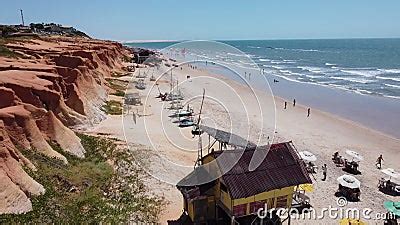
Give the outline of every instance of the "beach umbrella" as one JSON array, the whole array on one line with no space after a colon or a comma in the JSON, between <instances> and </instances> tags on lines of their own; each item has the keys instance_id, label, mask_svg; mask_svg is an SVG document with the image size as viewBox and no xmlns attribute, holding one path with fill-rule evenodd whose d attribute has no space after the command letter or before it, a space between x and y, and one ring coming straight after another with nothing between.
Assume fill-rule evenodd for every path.
<instances>
[{"instance_id":1,"label":"beach umbrella","mask_svg":"<svg viewBox=\"0 0 400 225\"><path fill-rule=\"evenodd\" d=\"M388 169L383 169L380 171L389 176L389 179L392 178L396 179L400 179L400 173L396 172L395 170L391 168L386 168Z\"/></svg>"},{"instance_id":2,"label":"beach umbrella","mask_svg":"<svg viewBox=\"0 0 400 225\"><path fill-rule=\"evenodd\" d=\"M314 190L313 185L311 184L303 184L299 185L299 189L301 190L304 190L306 192L313 192Z\"/></svg>"},{"instance_id":3,"label":"beach umbrella","mask_svg":"<svg viewBox=\"0 0 400 225\"><path fill-rule=\"evenodd\" d=\"M337 180L342 186L354 189L355 188L360 188L361 182L354 177L350 175L343 175L339 177L338 176Z\"/></svg>"},{"instance_id":4,"label":"beach umbrella","mask_svg":"<svg viewBox=\"0 0 400 225\"><path fill-rule=\"evenodd\" d=\"M313 162L317 160L317 157L312 153L308 151L301 151L303 152L299 152L300 157L305 161Z\"/></svg>"},{"instance_id":5,"label":"beach umbrella","mask_svg":"<svg viewBox=\"0 0 400 225\"><path fill-rule=\"evenodd\" d=\"M350 150L346 150L346 154L350 156L354 161L354 159L358 161L362 161L364 159L363 156L362 156L358 153L354 151Z\"/></svg>"},{"instance_id":6,"label":"beach umbrella","mask_svg":"<svg viewBox=\"0 0 400 225\"><path fill-rule=\"evenodd\" d=\"M366 223L358 219L354 219L344 218L346 219L343 219L340 221L340 225L366 225Z\"/></svg>"},{"instance_id":7,"label":"beach umbrella","mask_svg":"<svg viewBox=\"0 0 400 225\"><path fill-rule=\"evenodd\" d=\"M400 202L385 201L384 203L384 207L388 210L388 212L392 213L397 216L400 216Z\"/></svg>"}]
</instances>

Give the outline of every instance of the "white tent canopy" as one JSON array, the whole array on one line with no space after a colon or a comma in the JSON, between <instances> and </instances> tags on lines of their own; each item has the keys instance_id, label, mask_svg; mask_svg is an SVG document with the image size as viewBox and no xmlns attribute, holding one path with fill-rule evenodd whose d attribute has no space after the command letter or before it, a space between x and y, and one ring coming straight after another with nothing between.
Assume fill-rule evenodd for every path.
<instances>
[{"instance_id":1,"label":"white tent canopy","mask_svg":"<svg viewBox=\"0 0 400 225\"><path fill-rule=\"evenodd\" d=\"M313 162L317 160L317 157L312 153L308 151L303 151L299 152L299 154L300 158L304 160L304 161Z\"/></svg>"},{"instance_id":2,"label":"white tent canopy","mask_svg":"<svg viewBox=\"0 0 400 225\"><path fill-rule=\"evenodd\" d=\"M350 175L343 175L339 177L338 176L337 180L342 186L354 189L355 188L360 188L361 182L354 177Z\"/></svg>"},{"instance_id":3,"label":"white tent canopy","mask_svg":"<svg viewBox=\"0 0 400 225\"><path fill-rule=\"evenodd\" d=\"M364 159L363 156L362 156L358 153L354 151L350 150L346 150L346 154L352 158L352 160L361 161Z\"/></svg>"}]
</instances>

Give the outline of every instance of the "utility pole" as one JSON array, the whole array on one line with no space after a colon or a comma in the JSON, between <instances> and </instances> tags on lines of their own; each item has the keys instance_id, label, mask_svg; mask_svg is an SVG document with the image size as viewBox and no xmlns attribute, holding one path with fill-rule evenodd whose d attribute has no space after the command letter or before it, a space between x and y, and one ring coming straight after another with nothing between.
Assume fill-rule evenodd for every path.
<instances>
[{"instance_id":1,"label":"utility pole","mask_svg":"<svg viewBox=\"0 0 400 225\"><path fill-rule=\"evenodd\" d=\"M24 10L20 9L21 18L22 22L22 26L25 26L24 20L23 11Z\"/></svg>"}]
</instances>

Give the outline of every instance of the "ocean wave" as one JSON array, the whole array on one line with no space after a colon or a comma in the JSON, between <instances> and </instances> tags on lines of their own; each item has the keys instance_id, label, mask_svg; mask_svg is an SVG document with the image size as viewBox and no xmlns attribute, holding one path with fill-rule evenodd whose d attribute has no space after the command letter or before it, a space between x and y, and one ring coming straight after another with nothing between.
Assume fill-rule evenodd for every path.
<instances>
[{"instance_id":1,"label":"ocean wave","mask_svg":"<svg viewBox=\"0 0 400 225\"><path fill-rule=\"evenodd\" d=\"M228 52L227 55L235 56L240 57L247 57L246 54L240 54L232 53Z\"/></svg>"},{"instance_id":2,"label":"ocean wave","mask_svg":"<svg viewBox=\"0 0 400 225\"><path fill-rule=\"evenodd\" d=\"M384 83L384 85L390 87L400 89L400 85L396 85L388 84Z\"/></svg>"},{"instance_id":3,"label":"ocean wave","mask_svg":"<svg viewBox=\"0 0 400 225\"><path fill-rule=\"evenodd\" d=\"M396 74L400 73L400 69L379 69L377 70L381 71L385 73L392 74Z\"/></svg>"},{"instance_id":4,"label":"ocean wave","mask_svg":"<svg viewBox=\"0 0 400 225\"><path fill-rule=\"evenodd\" d=\"M291 78L281 75L274 74L274 76L276 76L284 79L290 81L298 83L306 83L301 81L300 81L296 79Z\"/></svg>"},{"instance_id":5,"label":"ocean wave","mask_svg":"<svg viewBox=\"0 0 400 225\"><path fill-rule=\"evenodd\" d=\"M336 66L336 64L330 63L325 63L326 66L332 66ZM333 68L334 67L332 67L332 68Z\"/></svg>"},{"instance_id":6,"label":"ocean wave","mask_svg":"<svg viewBox=\"0 0 400 225\"><path fill-rule=\"evenodd\" d=\"M263 62L267 62L272 61L270 59L266 59L260 58L259 61Z\"/></svg>"},{"instance_id":7,"label":"ocean wave","mask_svg":"<svg viewBox=\"0 0 400 225\"><path fill-rule=\"evenodd\" d=\"M296 76L300 77L305 75L303 74L298 73L288 70L284 69L280 69L279 72L284 74L287 75Z\"/></svg>"},{"instance_id":8,"label":"ocean wave","mask_svg":"<svg viewBox=\"0 0 400 225\"><path fill-rule=\"evenodd\" d=\"M347 69L342 69L339 71L353 75L357 75L367 77L373 77L381 74L384 72L377 70L373 70L363 69L359 70Z\"/></svg>"},{"instance_id":9,"label":"ocean wave","mask_svg":"<svg viewBox=\"0 0 400 225\"><path fill-rule=\"evenodd\" d=\"M365 79L366 78L347 77L330 77L328 78L339 80L343 80L352 82L365 84L373 82L373 80Z\"/></svg>"},{"instance_id":10,"label":"ocean wave","mask_svg":"<svg viewBox=\"0 0 400 225\"><path fill-rule=\"evenodd\" d=\"M320 50L314 49L298 49L282 48L273 48L277 50L293 51L308 52L325 52Z\"/></svg>"},{"instance_id":11,"label":"ocean wave","mask_svg":"<svg viewBox=\"0 0 400 225\"><path fill-rule=\"evenodd\" d=\"M312 75L305 75L306 77L316 79L320 78L324 78L324 76Z\"/></svg>"},{"instance_id":12,"label":"ocean wave","mask_svg":"<svg viewBox=\"0 0 400 225\"><path fill-rule=\"evenodd\" d=\"M264 65L266 64L263 65L261 66L267 68L272 69L270 68L278 70L285 69L287 68L283 66L271 65Z\"/></svg>"},{"instance_id":13,"label":"ocean wave","mask_svg":"<svg viewBox=\"0 0 400 225\"><path fill-rule=\"evenodd\" d=\"M400 82L400 76L399 78L395 77L388 77L376 76L377 79L387 80L391 80Z\"/></svg>"},{"instance_id":14,"label":"ocean wave","mask_svg":"<svg viewBox=\"0 0 400 225\"><path fill-rule=\"evenodd\" d=\"M316 67L308 66L298 66L296 67L302 70L314 73L320 74L329 73L337 71L337 69L329 68Z\"/></svg>"},{"instance_id":15,"label":"ocean wave","mask_svg":"<svg viewBox=\"0 0 400 225\"><path fill-rule=\"evenodd\" d=\"M382 95L385 97L397 99L400 99L400 96L396 96L386 95Z\"/></svg>"},{"instance_id":16,"label":"ocean wave","mask_svg":"<svg viewBox=\"0 0 400 225\"><path fill-rule=\"evenodd\" d=\"M258 49L262 47L256 46L248 46L248 48L254 48Z\"/></svg>"}]
</instances>

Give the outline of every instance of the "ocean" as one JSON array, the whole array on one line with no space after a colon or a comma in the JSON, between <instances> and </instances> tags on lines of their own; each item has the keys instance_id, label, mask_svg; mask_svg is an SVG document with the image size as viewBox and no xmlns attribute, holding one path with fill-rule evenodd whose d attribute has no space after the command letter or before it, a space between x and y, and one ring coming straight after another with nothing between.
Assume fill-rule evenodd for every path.
<instances>
[{"instance_id":1,"label":"ocean","mask_svg":"<svg viewBox=\"0 0 400 225\"><path fill-rule=\"evenodd\" d=\"M357 94L379 96L389 98L400 99L400 39L341 39L323 40L318 39L314 40L252 40L220 41L238 49L248 55L257 64L259 68L263 68L266 74L271 74L293 82L309 83L351 91ZM161 49L179 42L155 42L151 43L128 43L129 46L157 49ZM243 63L242 67L250 66ZM218 57L218 53L214 56Z\"/></svg>"}]
</instances>

